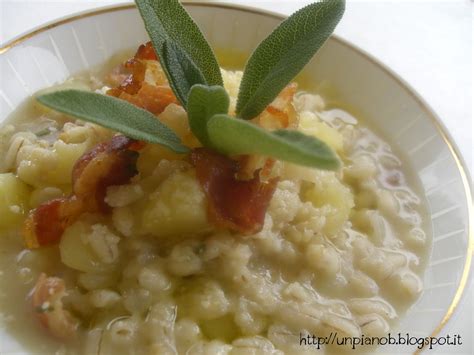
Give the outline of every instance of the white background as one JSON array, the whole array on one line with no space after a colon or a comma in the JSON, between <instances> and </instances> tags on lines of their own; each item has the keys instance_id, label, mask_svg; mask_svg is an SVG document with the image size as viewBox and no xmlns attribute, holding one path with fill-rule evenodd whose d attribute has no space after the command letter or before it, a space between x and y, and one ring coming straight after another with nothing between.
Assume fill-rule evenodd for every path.
<instances>
[{"instance_id":1,"label":"white background","mask_svg":"<svg viewBox=\"0 0 474 355\"><path fill-rule=\"evenodd\" d=\"M439 116L450 132L461 151L472 175L473 170L473 67L473 21L474 7L472 2L467 0L449 0L439 1L429 0L355 1L348 0L346 12L335 33L353 43L376 57L396 72L404 79L423 97ZM73 13L106 5L129 2L124 0L0 0L0 46L19 35L45 23ZM464 344L459 347L447 346L436 349L440 353L458 353L473 354L473 296L472 287L466 294L459 313L442 333L461 334ZM229 2L249 5L288 14L310 2L301 0L284 1L280 0L264 1L234 0Z\"/></svg>"}]
</instances>

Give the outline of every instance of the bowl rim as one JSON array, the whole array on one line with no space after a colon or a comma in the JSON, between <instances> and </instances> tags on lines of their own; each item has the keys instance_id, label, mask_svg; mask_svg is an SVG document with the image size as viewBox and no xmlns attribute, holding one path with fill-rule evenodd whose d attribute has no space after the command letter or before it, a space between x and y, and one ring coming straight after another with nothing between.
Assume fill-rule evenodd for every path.
<instances>
[{"instance_id":1,"label":"bowl rim","mask_svg":"<svg viewBox=\"0 0 474 355\"><path fill-rule=\"evenodd\" d=\"M391 69L366 51L344 39L332 33L331 39L362 56L389 76L421 106L447 146L460 174L466 200L468 219L467 231L468 233L466 258L460 280L450 305L441 320L431 333L430 337L437 336L454 314L463 296L465 290L470 280L471 263L474 252L474 207L470 174L466 164L454 140L439 116L411 85ZM14 47L35 36L58 26L93 16L137 8L134 3L126 3L105 6L74 13L46 23L17 36L0 47L0 55L5 53ZM183 5L189 7L208 7L230 9L261 15L282 21L288 16L279 13L246 5L218 2L211 2L199 1L182 1ZM416 350L414 354L420 353L425 347Z\"/></svg>"}]
</instances>

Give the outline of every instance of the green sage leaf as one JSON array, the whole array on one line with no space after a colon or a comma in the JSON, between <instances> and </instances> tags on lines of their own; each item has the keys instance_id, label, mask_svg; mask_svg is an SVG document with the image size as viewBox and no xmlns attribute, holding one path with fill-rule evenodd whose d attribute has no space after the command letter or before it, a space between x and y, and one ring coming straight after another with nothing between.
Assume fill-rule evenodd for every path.
<instances>
[{"instance_id":1,"label":"green sage leaf","mask_svg":"<svg viewBox=\"0 0 474 355\"><path fill-rule=\"evenodd\" d=\"M164 71L175 93L182 103L187 99L188 93L182 91L187 87L191 87L194 84L223 85L219 65L211 48L196 24L182 6L178 0L135 0L140 13L155 50L160 58L168 58L162 62ZM189 62L182 66L174 65L175 61L171 59L171 54L176 58L184 58ZM186 78L184 84L182 78ZM204 82L200 79L204 77Z\"/></svg>"},{"instance_id":2,"label":"green sage leaf","mask_svg":"<svg viewBox=\"0 0 474 355\"><path fill-rule=\"evenodd\" d=\"M237 105L237 114L245 119L250 119L255 117L263 111L275 98L281 91L304 67L333 32L343 14L345 6L345 0L323 0L323 1L309 5L296 12L280 24L256 49L246 64L240 88Z\"/></svg>"},{"instance_id":3,"label":"green sage leaf","mask_svg":"<svg viewBox=\"0 0 474 355\"><path fill-rule=\"evenodd\" d=\"M211 144L208 137L207 128L208 120L217 114L227 114L229 107L229 96L223 87L219 86L214 86L194 85L189 93L187 110L190 128L194 134L204 146L210 146Z\"/></svg>"},{"instance_id":4,"label":"green sage leaf","mask_svg":"<svg viewBox=\"0 0 474 355\"><path fill-rule=\"evenodd\" d=\"M42 104L55 110L80 119L98 124L122 133L127 136L134 139L141 140L162 145L178 153L185 153L190 150L181 144L179 137L168 127L159 121L157 117L147 111L137 107L125 101L112 97L91 92L75 90L64 90L42 95L36 98Z\"/></svg>"},{"instance_id":5,"label":"green sage leaf","mask_svg":"<svg viewBox=\"0 0 474 355\"><path fill-rule=\"evenodd\" d=\"M202 73L182 49L173 42L165 41L163 44L163 51L161 59L161 62L164 67L173 68L173 74L170 79L170 83L177 97L183 106L186 107L187 105L188 96L192 86L198 84L205 84L206 81Z\"/></svg>"},{"instance_id":6,"label":"green sage leaf","mask_svg":"<svg viewBox=\"0 0 474 355\"><path fill-rule=\"evenodd\" d=\"M212 117L208 122L208 136L213 148L221 152L229 155L250 154L256 154L263 155L290 162L301 165L322 169L333 170L339 168L339 159L335 154L325 143L314 137L308 136L298 131L285 130L269 131L263 129L249 122L231 117L227 115L220 114Z\"/></svg>"}]
</instances>

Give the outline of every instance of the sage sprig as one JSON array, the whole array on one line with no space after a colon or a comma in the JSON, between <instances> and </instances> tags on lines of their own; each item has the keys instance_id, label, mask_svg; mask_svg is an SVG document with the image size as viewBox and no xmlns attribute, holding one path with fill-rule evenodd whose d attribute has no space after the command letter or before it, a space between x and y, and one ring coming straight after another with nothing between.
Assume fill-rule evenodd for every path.
<instances>
[{"instance_id":1,"label":"sage sprig","mask_svg":"<svg viewBox=\"0 0 474 355\"><path fill-rule=\"evenodd\" d=\"M219 66L210 46L199 29L178 0L135 0L161 65L178 100L187 111L190 129L203 145L228 155L259 154L307 166L325 169L336 169L339 165L338 157L324 142L297 131L281 130L271 132L238 118L250 119L259 115L306 64L331 34L344 12L344 0L324 0L301 9L283 22L256 48L246 65L239 91L235 118L228 116L229 98L224 88ZM58 111L113 129L133 138L163 145L178 153L186 153L189 149L182 145L177 135L150 113L119 99L97 94L73 90L68 90L39 96L38 100L45 105Z\"/></svg>"},{"instance_id":2,"label":"sage sprig","mask_svg":"<svg viewBox=\"0 0 474 355\"><path fill-rule=\"evenodd\" d=\"M224 114L228 113L229 105L230 100L226 91L222 86L212 86L196 85L192 87L189 95L187 111L190 128L194 134L204 146L211 146L212 143L209 141L207 125L209 120L216 114Z\"/></svg>"},{"instance_id":3,"label":"sage sprig","mask_svg":"<svg viewBox=\"0 0 474 355\"><path fill-rule=\"evenodd\" d=\"M151 113L147 111L120 99L96 93L76 90L63 90L42 95L37 97L37 100L47 107L74 117L95 123L120 132L131 138L145 141L162 145L177 153L186 153L190 150L181 143L180 138L168 127L162 123Z\"/></svg>"},{"instance_id":4,"label":"sage sprig","mask_svg":"<svg viewBox=\"0 0 474 355\"><path fill-rule=\"evenodd\" d=\"M263 111L275 98L281 91L303 68L333 32L344 11L344 0L325 0L320 2L309 5L293 14L284 21L262 42L258 46L248 61L246 65L240 87L236 111L239 116L245 119L250 119L255 117Z\"/></svg>"},{"instance_id":5,"label":"sage sprig","mask_svg":"<svg viewBox=\"0 0 474 355\"><path fill-rule=\"evenodd\" d=\"M315 138L294 130L284 130L268 131L246 121L237 119L223 114L219 114L214 116L208 121L207 132L209 139L213 148L228 155L247 154L255 154L267 156L305 166L327 169L337 169L339 166L339 160L333 151L323 142Z\"/></svg>"},{"instance_id":6,"label":"sage sprig","mask_svg":"<svg viewBox=\"0 0 474 355\"><path fill-rule=\"evenodd\" d=\"M164 59L162 66L171 86L182 105L186 106L188 92L193 84L223 85L219 65L211 48L197 25L182 6L178 0L135 0L139 11L151 40L154 48L160 58ZM185 63L177 66L174 58Z\"/></svg>"},{"instance_id":7,"label":"sage sprig","mask_svg":"<svg viewBox=\"0 0 474 355\"><path fill-rule=\"evenodd\" d=\"M161 58L162 67L173 68L171 75L172 88L176 96L184 107L186 107L189 92L193 85L202 84L207 84L202 72L182 49L182 48L175 43L170 41L165 41L163 44L163 48Z\"/></svg>"}]
</instances>

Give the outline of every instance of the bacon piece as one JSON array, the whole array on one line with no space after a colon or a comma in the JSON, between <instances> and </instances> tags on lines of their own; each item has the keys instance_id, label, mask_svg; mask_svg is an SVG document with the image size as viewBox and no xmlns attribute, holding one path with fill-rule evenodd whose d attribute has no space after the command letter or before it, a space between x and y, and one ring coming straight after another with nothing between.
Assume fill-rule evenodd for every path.
<instances>
[{"instance_id":1,"label":"bacon piece","mask_svg":"<svg viewBox=\"0 0 474 355\"><path fill-rule=\"evenodd\" d=\"M143 144L121 135L116 135L111 141L99 144L92 150L84 155L78 160L73 168L73 192L75 196L83 201L88 212L100 212L105 213L110 211L110 207L106 204L104 200L107 188L113 185L121 185L129 182L131 178L137 174L136 164L138 157L137 150L141 149Z\"/></svg>"},{"instance_id":2,"label":"bacon piece","mask_svg":"<svg viewBox=\"0 0 474 355\"><path fill-rule=\"evenodd\" d=\"M261 127L272 130L275 129L292 128L296 128L297 124L297 117L292 102L297 89L297 83L291 83L285 87L269 106L257 117L258 123Z\"/></svg>"},{"instance_id":3,"label":"bacon piece","mask_svg":"<svg viewBox=\"0 0 474 355\"><path fill-rule=\"evenodd\" d=\"M167 106L172 103L179 104L173 92L169 86L156 86L145 83L142 83L140 88L136 94L131 94L124 92L119 93L117 97L146 110L156 115L162 113ZM108 94L111 94L109 90Z\"/></svg>"},{"instance_id":4,"label":"bacon piece","mask_svg":"<svg viewBox=\"0 0 474 355\"><path fill-rule=\"evenodd\" d=\"M179 104L179 103L169 85L164 74L159 65L153 48L150 41L139 47L134 57L124 64L124 69L131 72L120 85L107 91L107 94L127 101L156 115L161 113L171 103ZM145 80L148 75L152 79L150 83ZM148 68L150 74L146 73Z\"/></svg>"},{"instance_id":5,"label":"bacon piece","mask_svg":"<svg viewBox=\"0 0 474 355\"><path fill-rule=\"evenodd\" d=\"M65 340L73 339L77 334L77 330L79 326L79 322L66 310L63 307L62 299L66 294L64 281L56 277L48 277L43 272L39 277L37 282L32 292L32 304L35 316L44 327L54 336L60 339Z\"/></svg>"},{"instance_id":6,"label":"bacon piece","mask_svg":"<svg viewBox=\"0 0 474 355\"><path fill-rule=\"evenodd\" d=\"M66 227L73 223L82 212L84 208L82 201L72 196L71 197L54 199L46 202L42 204L32 211L24 223L23 228L23 237L28 248L37 248L44 245L56 244L60 239Z\"/></svg>"},{"instance_id":7,"label":"bacon piece","mask_svg":"<svg viewBox=\"0 0 474 355\"><path fill-rule=\"evenodd\" d=\"M130 73L117 88L114 88L107 91L107 94L111 96L119 97L121 93L126 93L132 95L136 94L139 90L145 78L146 70L146 63L140 60L133 58L124 63L124 69Z\"/></svg>"},{"instance_id":8,"label":"bacon piece","mask_svg":"<svg viewBox=\"0 0 474 355\"><path fill-rule=\"evenodd\" d=\"M137 59L148 60L158 60L158 59L155 52L153 47L151 41L147 42L147 43L140 45L135 55L136 60Z\"/></svg>"},{"instance_id":9,"label":"bacon piece","mask_svg":"<svg viewBox=\"0 0 474 355\"><path fill-rule=\"evenodd\" d=\"M112 96L119 97L120 93L124 92L132 95L137 93L145 79L146 69L147 69L146 60L157 60L154 50L150 41L145 44L140 45L135 55L121 66L121 71L125 70L129 72L129 75L115 88L109 90L108 94Z\"/></svg>"},{"instance_id":10,"label":"bacon piece","mask_svg":"<svg viewBox=\"0 0 474 355\"><path fill-rule=\"evenodd\" d=\"M208 198L208 217L216 226L229 229L246 234L251 234L259 232L263 226L265 214L276 187L278 179L274 178L266 182L261 182L257 171L252 179L244 181L236 180L236 174L239 170L239 163L204 147L192 150L191 161L196 168L197 177Z\"/></svg>"},{"instance_id":11,"label":"bacon piece","mask_svg":"<svg viewBox=\"0 0 474 355\"><path fill-rule=\"evenodd\" d=\"M84 154L76 163L73 168L72 177L73 192L71 196L47 201L31 211L23 225L23 237L28 248L37 248L41 246L57 243L60 239L65 229L75 221L83 212L97 212L106 213L110 211L110 207L104 201L108 186L125 184L129 182L131 178L137 174L136 164L138 157L138 152L145 144L117 134L108 142L99 144L89 152Z\"/></svg>"}]
</instances>

